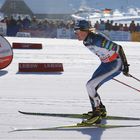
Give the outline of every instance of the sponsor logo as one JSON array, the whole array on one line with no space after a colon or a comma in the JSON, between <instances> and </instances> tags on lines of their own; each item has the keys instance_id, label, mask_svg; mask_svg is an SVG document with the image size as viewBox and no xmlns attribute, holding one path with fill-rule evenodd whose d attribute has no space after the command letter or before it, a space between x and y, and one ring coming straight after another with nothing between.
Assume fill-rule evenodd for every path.
<instances>
[{"instance_id":1,"label":"sponsor logo","mask_svg":"<svg viewBox=\"0 0 140 140\"><path fill-rule=\"evenodd\" d=\"M44 67L47 68L59 68L57 67L61 68L62 66L62 64L53 64L49 63L51 64L47 63L49 64L44 64Z\"/></svg>"},{"instance_id":2,"label":"sponsor logo","mask_svg":"<svg viewBox=\"0 0 140 140\"><path fill-rule=\"evenodd\" d=\"M37 68L38 66L38 64L20 64L20 68Z\"/></svg>"}]
</instances>

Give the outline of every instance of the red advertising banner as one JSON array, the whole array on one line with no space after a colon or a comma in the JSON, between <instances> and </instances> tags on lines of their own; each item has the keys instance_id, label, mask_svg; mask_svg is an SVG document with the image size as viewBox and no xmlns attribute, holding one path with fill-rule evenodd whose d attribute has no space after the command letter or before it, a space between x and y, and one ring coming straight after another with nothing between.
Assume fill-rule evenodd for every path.
<instances>
[{"instance_id":1,"label":"red advertising banner","mask_svg":"<svg viewBox=\"0 0 140 140\"><path fill-rule=\"evenodd\" d=\"M64 71L63 68L63 64L61 63L19 63L19 72L63 72Z\"/></svg>"},{"instance_id":2,"label":"red advertising banner","mask_svg":"<svg viewBox=\"0 0 140 140\"><path fill-rule=\"evenodd\" d=\"M12 46L13 49L42 49L42 44L36 43L13 43Z\"/></svg>"}]
</instances>

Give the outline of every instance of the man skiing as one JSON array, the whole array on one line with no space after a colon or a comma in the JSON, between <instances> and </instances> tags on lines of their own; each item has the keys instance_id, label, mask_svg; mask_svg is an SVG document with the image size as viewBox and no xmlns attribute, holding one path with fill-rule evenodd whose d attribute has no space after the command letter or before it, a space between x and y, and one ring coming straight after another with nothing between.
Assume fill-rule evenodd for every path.
<instances>
[{"instance_id":1,"label":"man skiing","mask_svg":"<svg viewBox=\"0 0 140 140\"><path fill-rule=\"evenodd\" d=\"M86 120L82 121L79 125L89 125L96 124L100 123L103 117L106 117L107 114L105 106L102 104L101 99L97 91L101 85L116 76L123 72L124 75L129 76L129 66L127 62L127 60L122 47L119 45L113 42L103 35L94 31L92 27L90 22L85 20L79 20L81 21L77 21L74 28L74 31L79 41L83 41L83 43L90 51L94 53L100 58L101 62L101 63L97 69L93 74L91 78L87 83L86 86L89 97L91 103L92 109L92 111L85 114L86 115L87 115L90 117Z\"/></svg>"}]
</instances>

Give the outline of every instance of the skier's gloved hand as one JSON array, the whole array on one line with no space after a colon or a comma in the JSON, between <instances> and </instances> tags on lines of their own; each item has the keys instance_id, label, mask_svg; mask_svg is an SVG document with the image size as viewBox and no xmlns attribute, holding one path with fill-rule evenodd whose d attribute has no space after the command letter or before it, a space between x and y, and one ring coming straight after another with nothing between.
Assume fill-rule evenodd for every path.
<instances>
[{"instance_id":1,"label":"skier's gloved hand","mask_svg":"<svg viewBox=\"0 0 140 140\"><path fill-rule=\"evenodd\" d=\"M130 65L129 64L125 64L123 70L123 74L126 76L130 76L129 73L129 67Z\"/></svg>"},{"instance_id":2,"label":"skier's gloved hand","mask_svg":"<svg viewBox=\"0 0 140 140\"><path fill-rule=\"evenodd\" d=\"M130 76L129 71L129 64L128 63L124 52L122 46L118 46L120 47L119 50L119 54L122 61L123 67L122 71L124 72L122 73L126 76Z\"/></svg>"}]
</instances>

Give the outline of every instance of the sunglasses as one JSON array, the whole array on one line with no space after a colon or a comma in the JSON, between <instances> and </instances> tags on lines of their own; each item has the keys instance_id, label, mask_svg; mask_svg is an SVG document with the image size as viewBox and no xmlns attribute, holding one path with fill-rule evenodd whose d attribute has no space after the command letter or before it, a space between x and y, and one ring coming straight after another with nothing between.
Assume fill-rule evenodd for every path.
<instances>
[{"instance_id":1,"label":"sunglasses","mask_svg":"<svg viewBox=\"0 0 140 140\"><path fill-rule=\"evenodd\" d=\"M74 30L75 35L76 34L80 32L82 30L76 29L78 30Z\"/></svg>"}]
</instances>

